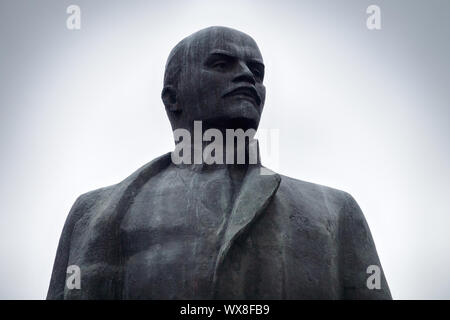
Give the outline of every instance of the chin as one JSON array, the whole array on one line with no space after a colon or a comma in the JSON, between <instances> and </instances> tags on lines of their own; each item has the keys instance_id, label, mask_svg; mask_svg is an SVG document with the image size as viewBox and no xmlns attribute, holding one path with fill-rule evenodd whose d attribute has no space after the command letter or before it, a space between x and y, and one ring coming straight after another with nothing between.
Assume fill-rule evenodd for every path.
<instances>
[{"instance_id":1,"label":"chin","mask_svg":"<svg viewBox=\"0 0 450 320\"><path fill-rule=\"evenodd\" d=\"M203 128L206 129L213 128L221 130L226 129L242 129L245 131L248 129L252 129L257 130L259 123L259 118L255 118L243 116L239 116L233 115L235 116L221 116L208 119L203 122Z\"/></svg>"},{"instance_id":2,"label":"chin","mask_svg":"<svg viewBox=\"0 0 450 320\"><path fill-rule=\"evenodd\" d=\"M259 124L260 114L257 109L258 107L254 104L245 100L238 103L233 104L224 110L227 110L228 126L229 128L236 129L240 128L245 130L250 128L257 129Z\"/></svg>"},{"instance_id":3,"label":"chin","mask_svg":"<svg viewBox=\"0 0 450 320\"><path fill-rule=\"evenodd\" d=\"M255 104L245 100L242 100L237 103L220 105L210 115L203 119L203 128L230 129L241 129L246 130L251 128L257 130L259 124L260 118L259 108Z\"/></svg>"},{"instance_id":4,"label":"chin","mask_svg":"<svg viewBox=\"0 0 450 320\"><path fill-rule=\"evenodd\" d=\"M260 118L258 113L256 111L251 113L239 112L232 113L227 111L227 114L217 115L209 119L204 121L204 128L228 129L243 129L244 131L248 129L252 129L257 130L259 123Z\"/></svg>"}]
</instances>

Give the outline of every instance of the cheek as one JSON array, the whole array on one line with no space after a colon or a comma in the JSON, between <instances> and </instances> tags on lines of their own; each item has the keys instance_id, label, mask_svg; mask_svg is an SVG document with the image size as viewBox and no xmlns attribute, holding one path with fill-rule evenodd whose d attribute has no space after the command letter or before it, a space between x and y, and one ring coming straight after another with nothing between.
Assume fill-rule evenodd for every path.
<instances>
[{"instance_id":1,"label":"cheek","mask_svg":"<svg viewBox=\"0 0 450 320\"><path fill-rule=\"evenodd\" d=\"M229 81L225 75L215 72L203 70L200 75L200 80L198 84L199 92L198 90L198 95L209 100L219 100L223 94L225 90L229 87Z\"/></svg>"},{"instance_id":2,"label":"cheek","mask_svg":"<svg viewBox=\"0 0 450 320\"><path fill-rule=\"evenodd\" d=\"M229 80L225 74L223 74L216 72L207 70L203 70L200 74L200 86L209 88L222 87L229 83Z\"/></svg>"},{"instance_id":3,"label":"cheek","mask_svg":"<svg viewBox=\"0 0 450 320\"><path fill-rule=\"evenodd\" d=\"M212 80L214 80L211 76L204 72L199 70L192 70L189 76L184 79L185 84L180 90L180 102L187 105L191 108L202 107L210 98L214 90L214 87L218 85Z\"/></svg>"}]
</instances>

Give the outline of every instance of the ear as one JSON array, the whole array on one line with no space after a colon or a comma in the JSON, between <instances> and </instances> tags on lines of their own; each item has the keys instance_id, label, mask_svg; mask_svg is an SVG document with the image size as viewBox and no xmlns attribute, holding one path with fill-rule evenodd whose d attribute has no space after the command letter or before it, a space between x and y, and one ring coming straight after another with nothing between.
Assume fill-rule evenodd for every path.
<instances>
[{"instance_id":1,"label":"ear","mask_svg":"<svg viewBox=\"0 0 450 320\"><path fill-rule=\"evenodd\" d=\"M171 112L180 112L181 110L177 102L176 89L171 86L165 86L162 91L161 96L161 97L166 109L167 110Z\"/></svg>"}]
</instances>

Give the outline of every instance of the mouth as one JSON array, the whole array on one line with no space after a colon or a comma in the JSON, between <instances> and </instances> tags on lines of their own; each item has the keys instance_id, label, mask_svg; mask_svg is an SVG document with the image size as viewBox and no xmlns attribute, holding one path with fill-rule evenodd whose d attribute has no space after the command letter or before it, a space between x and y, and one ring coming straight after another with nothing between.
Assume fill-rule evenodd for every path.
<instances>
[{"instance_id":1,"label":"mouth","mask_svg":"<svg viewBox=\"0 0 450 320\"><path fill-rule=\"evenodd\" d=\"M225 97L236 96L240 96L244 98L250 99L255 102L258 107L261 103L261 98L260 98L258 93L254 87L252 86L239 86L241 87L234 88L230 90L223 95L224 99Z\"/></svg>"}]
</instances>

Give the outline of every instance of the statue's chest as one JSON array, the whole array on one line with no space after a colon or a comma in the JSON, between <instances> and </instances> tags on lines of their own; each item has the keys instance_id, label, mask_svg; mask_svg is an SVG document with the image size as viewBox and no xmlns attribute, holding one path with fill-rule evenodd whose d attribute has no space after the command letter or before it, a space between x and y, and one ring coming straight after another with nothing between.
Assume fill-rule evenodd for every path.
<instances>
[{"instance_id":1,"label":"statue's chest","mask_svg":"<svg viewBox=\"0 0 450 320\"><path fill-rule=\"evenodd\" d=\"M209 298L212 290L212 279L218 251L221 241L222 233L232 206L232 190L230 181L223 173L217 172L206 175L192 175L188 172L178 172L174 171L159 177L143 187L141 191L135 198L121 225L122 250L125 260L124 295L128 298Z\"/></svg>"}]
</instances>

